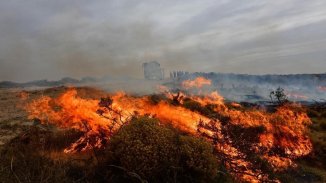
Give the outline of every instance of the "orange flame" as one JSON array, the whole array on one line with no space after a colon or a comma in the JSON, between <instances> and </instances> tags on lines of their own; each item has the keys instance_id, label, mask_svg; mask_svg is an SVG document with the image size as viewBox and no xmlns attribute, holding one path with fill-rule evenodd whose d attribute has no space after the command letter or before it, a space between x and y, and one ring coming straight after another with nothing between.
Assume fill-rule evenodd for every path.
<instances>
[{"instance_id":1,"label":"orange flame","mask_svg":"<svg viewBox=\"0 0 326 183\"><path fill-rule=\"evenodd\" d=\"M280 170L295 166L293 159L309 154L312 149L312 144L306 134L306 125L311 123L310 119L300 105L294 104L289 104L278 107L274 113L271 113L256 109L245 110L240 106L233 108L229 108L224 104L223 99L216 91L203 96L189 95L182 93L178 93L181 105L172 105L168 101L162 100L154 105L147 96L139 97L133 97L121 92L108 96L111 98L102 105L100 100L78 98L76 89L71 89L56 98L42 97L25 106L30 119L38 118L43 123L53 124L62 128L73 128L81 131L86 134L69 147L65 149L65 153L71 153L79 151L84 151L93 148L101 148L110 138L115 132L128 123L133 116L142 115L146 115L157 118L163 123L171 124L175 127L188 133L194 135L202 135L215 144L216 151L228 160L226 166L229 170L241 168L242 172L230 171L239 179L251 182L258 182L268 180L268 176L259 169L254 168L255 162L250 161L247 157L249 153L255 153L265 160L276 170ZM190 110L182 107L182 99L189 98L199 103L203 106L210 104L214 104L213 112L220 117L207 117L199 112ZM184 86L189 87L196 86L201 87L212 82L204 78L197 79L193 82L187 81ZM259 133L254 131L248 134L257 134L258 138L253 138L253 142L243 145L246 141L241 138L250 138L246 134L246 130L259 130ZM167 92L167 96L172 99L176 95ZM237 134L231 133L233 129L238 129Z\"/></svg>"},{"instance_id":2,"label":"orange flame","mask_svg":"<svg viewBox=\"0 0 326 183\"><path fill-rule=\"evenodd\" d=\"M211 80L209 80L203 77L197 77L196 79L192 80L186 80L182 82L182 86L187 89L192 88L201 88L205 85L211 85Z\"/></svg>"},{"instance_id":3,"label":"orange flame","mask_svg":"<svg viewBox=\"0 0 326 183\"><path fill-rule=\"evenodd\" d=\"M18 97L22 100L23 100L23 101L28 99L29 97L29 93L25 91L22 91L18 93Z\"/></svg>"},{"instance_id":4,"label":"orange flame","mask_svg":"<svg viewBox=\"0 0 326 183\"><path fill-rule=\"evenodd\" d=\"M286 95L291 98L295 99L299 99L306 100L308 99L308 97L300 93L296 92L287 92Z\"/></svg>"}]
</instances>

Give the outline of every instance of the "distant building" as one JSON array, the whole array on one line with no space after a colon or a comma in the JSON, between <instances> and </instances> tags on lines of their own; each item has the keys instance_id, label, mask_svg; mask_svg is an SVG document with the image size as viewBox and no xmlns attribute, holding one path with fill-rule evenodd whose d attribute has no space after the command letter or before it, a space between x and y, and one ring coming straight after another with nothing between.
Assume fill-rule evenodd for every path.
<instances>
[{"instance_id":1,"label":"distant building","mask_svg":"<svg viewBox=\"0 0 326 183\"><path fill-rule=\"evenodd\" d=\"M189 72L183 71L171 71L170 74L170 78L175 79L176 79L189 76Z\"/></svg>"},{"instance_id":2,"label":"distant building","mask_svg":"<svg viewBox=\"0 0 326 183\"><path fill-rule=\"evenodd\" d=\"M161 68L159 63L155 61L153 61L149 62L143 63L142 68L143 66L144 75L145 79L152 80L160 80L164 79L164 70Z\"/></svg>"}]
</instances>

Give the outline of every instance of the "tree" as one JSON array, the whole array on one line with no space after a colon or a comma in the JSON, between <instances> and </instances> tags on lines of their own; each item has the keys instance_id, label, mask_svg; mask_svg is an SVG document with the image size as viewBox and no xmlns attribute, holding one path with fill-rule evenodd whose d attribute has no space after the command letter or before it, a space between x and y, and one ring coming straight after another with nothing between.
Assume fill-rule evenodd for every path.
<instances>
[{"instance_id":1,"label":"tree","mask_svg":"<svg viewBox=\"0 0 326 183\"><path fill-rule=\"evenodd\" d=\"M279 87L277 89L270 92L270 95L269 95L272 102L275 102L275 100L276 98L276 101L278 104L282 104L288 101L288 100L283 88Z\"/></svg>"}]
</instances>

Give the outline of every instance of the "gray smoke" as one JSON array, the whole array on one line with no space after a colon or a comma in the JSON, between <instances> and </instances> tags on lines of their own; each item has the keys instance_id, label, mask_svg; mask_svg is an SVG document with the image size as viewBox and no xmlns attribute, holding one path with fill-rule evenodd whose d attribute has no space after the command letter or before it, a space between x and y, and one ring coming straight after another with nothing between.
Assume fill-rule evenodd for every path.
<instances>
[{"instance_id":1,"label":"gray smoke","mask_svg":"<svg viewBox=\"0 0 326 183\"><path fill-rule=\"evenodd\" d=\"M325 72L326 40L324 33L326 29L326 2L322 0L311 1L299 0L266 1L258 0L247 1L237 0L214 1L208 0L188 0L170 1L148 0L144 1L126 0L97 1L77 0L68 1L64 0L49 1L37 0L12 0L0 2L0 80L26 81L40 79L58 79L66 76L79 78L85 76L112 76L116 77L125 76L137 78L142 78L141 62L156 60L167 70L184 70L192 72L226 72L260 74L269 73L316 73Z\"/></svg>"}]
</instances>

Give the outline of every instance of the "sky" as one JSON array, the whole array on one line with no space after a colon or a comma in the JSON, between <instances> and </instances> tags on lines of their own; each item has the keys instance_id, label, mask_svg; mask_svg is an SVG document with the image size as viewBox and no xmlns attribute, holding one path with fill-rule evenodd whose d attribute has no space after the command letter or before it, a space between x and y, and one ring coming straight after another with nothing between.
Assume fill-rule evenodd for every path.
<instances>
[{"instance_id":1,"label":"sky","mask_svg":"<svg viewBox=\"0 0 326 183\"><path fill-rule=\"evenodd\" d=\"M0 80L25 81L43 79L55 80L64 77L71 77L80 78L86 76L102 77L106 76L142 78L142 63L153 60L158 61L165 70L167 75L170 70L182 70L192 72L210 72L260 74L321 73L326 73L326 0L180 0L32 0L2 0L0 4Z\"/></svg>"}]
</instances>

